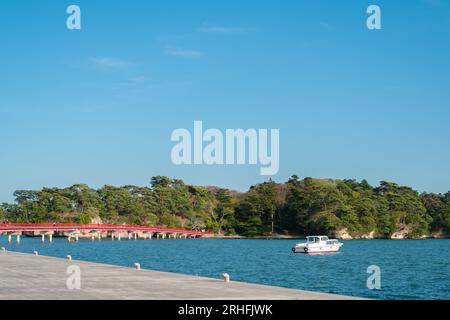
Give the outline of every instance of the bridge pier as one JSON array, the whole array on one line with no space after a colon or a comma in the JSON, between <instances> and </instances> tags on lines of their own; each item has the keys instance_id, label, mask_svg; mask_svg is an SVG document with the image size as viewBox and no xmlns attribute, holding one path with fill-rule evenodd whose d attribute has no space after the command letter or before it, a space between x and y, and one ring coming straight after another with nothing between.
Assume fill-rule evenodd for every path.
<instances>
[{"instance_id":1,"label":"bridge pier","mask_svg":"<svg viewBox=\"0 0 450 320\"><path fill-rule=\"evenodd\" d=\"M101 238L101 232L99 231L92 231L90 232L91 234L91 240L94 241L95 241L96 236L100 242Z\"/></svg>"},{"instance_id":2,"label":"bridge pier","mask_svg":"<svg viewBox=\"0 0 450 320\"><path fill-rule=\"evenodd\" d=\"M74 231L68 235L68 242L71 242L73 237L75 237L75 241L78 242L79 240L79 231Z\"/></svg>"},{"instance_id":3,"label":"bridge pier","mask_svg":"<svg viewBox=\"0 0 450 320\"><path fill-rule=\"evenodd\" d=\"M45 243L45 238L47 234L49 238L49 242L52 243L53 241L53 233L54 232L51 231L47 232L41 233L41 242L44 243Z\"/></svg>"},{"instance_id":4,"label":"bridge pier","mask_svg":"<svg viewBox=\"0 0 450 320\"><path fill-rule=\"evenodd\" d=\"M150 232L148 233L144 233L144 240L147 240L147 236L149 240L152 240L153 235L154 234Z\"/></svg>"},{"instance_id":5,"label":"bridge pier","mask_svg":"<svg viewBox=\"0 0 450 320\"><path fill-rule=\"evenodd\" d=\"M95 238L98 237L98 232L91 232L90 237L91 235L91 240L94 241L95 241Z\"/></svg>"}]
</instances>

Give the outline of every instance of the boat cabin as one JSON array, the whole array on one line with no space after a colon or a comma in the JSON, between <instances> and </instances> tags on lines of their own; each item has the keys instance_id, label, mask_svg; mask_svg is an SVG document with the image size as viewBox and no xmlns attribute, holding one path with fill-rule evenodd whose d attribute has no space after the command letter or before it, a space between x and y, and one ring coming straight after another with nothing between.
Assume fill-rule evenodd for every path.
<instances>
[{"instance_id":1,"label":"boat cabin","mask_svg":"<svg viewBox=\"0 0 450 320\"><path fill-rule=\"evenodd\" d=\"M325 241L325 242L329 240L330 239L326 236L309 236L311 237L307 237L307 243L319 243L323 241Z\"/></svg>"}]
</instances>

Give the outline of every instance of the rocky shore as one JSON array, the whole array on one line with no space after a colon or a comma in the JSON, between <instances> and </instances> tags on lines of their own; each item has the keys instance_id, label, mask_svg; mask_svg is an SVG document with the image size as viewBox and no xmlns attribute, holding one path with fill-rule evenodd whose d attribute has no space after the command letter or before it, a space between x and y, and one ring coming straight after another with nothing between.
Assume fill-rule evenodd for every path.
<instances>
[{"instance_id":1,"label":"rocky shore","mask_svg":"<svg viewBox=\"0 0 450 320\"><path fill-rule=\"evenodd\" d=\"M400 229L392 234L391 237L384 237L377 235L375 231L373 231L367 234L357 235L352 235L346 228L340 229L331 234L330 237L335 238L341 240L372 240L376 239L397 240L420 239L443 239L450 238L450 235L440 231L418 237L411 237L409 234L411 229L405 228ZM270 239L279 240L300 239L304 239L310 235L274 234L275 235L257 236L249 237L237 235L217 235L217 234L213 236L213 238L224 239Z\"/></svg>"}]
</instances>

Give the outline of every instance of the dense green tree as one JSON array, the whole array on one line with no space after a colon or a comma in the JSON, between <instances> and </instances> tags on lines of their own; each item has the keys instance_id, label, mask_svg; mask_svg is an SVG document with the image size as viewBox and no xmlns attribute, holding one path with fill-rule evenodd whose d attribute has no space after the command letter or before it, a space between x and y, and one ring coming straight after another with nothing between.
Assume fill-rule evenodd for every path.
<instances>
[{"instance_id":1,"label":"dense green tree","mask_svg":"<svg viewBox=\"0 0 450 320\"><path fill-rule=\"evenodd\" d=\"M280 216L281 204L283 200L278 197L279 189L277 184L271 180L269 181L252 187L242 200L237 209L236 218L239 222L237 227L238 231L241 230L248 234L253 233L263 234L265 235L272 234L281 224L277 220Z\"/></svg>"},{"instance_id":2,"label":"dense green tree","mask_svg":"<svg viewBox=\"0 0 450 320\"><path fill-rule=\"evenodd\" d=\"M293 222L292 229L301 234L307 234L313 231L311 228L315 221L324 221L324 217L337 223L334 227L335 229L341 227L341 221L336 217L337 210L342 208L343 200L343 196L336 187L336 183L331 180L323 180L306 178L302 181L295 179L288 182L290 190L284 210L286 210L284 216L290 217L289 220ZM332 219L329 215L333 215Z\"/></svg>"},{"instance_id":3,"label":"dense green tree","mask_svg":"<svg viewBox=\"0 0 450 320\"><path fill-rule=\"evenodd\" d=\"M427 213L431 218L431 231L436 232L450 232L450 205L448 197L447 198L448 194L446 195L430 193L424 193L420 196L424 206L426 209Z\"/></svg>"},{"instance_id":4,"label":"dense green tree","mask_svg":"<svg viewBox=\"0 0 450 320\"><path fill-rule=\"evenodd\" d=\"M229 218L234 215L236 202L234 200L229 190L220 188L214 194L215 198L214 205L211 212L211 217L214 223L215 229L221 234L225 226L227 226Z\"/></svg>"},{"instance_id":5,"label":"dense green tree","mask_svg":"<svg viewBox=\"0 0 450 320\"><path fill-rule=\"evenodd\" d=\"M172 180L166 177L159 176L151 178L151 186L153 193L154 191L157 207L157 214L161 217L166 214L170 214L171 211L174 206L172 196L171 198L172 192Z\"/></svg>"},{"instance_id":6,"label":"dense green tree","mask_svg":"<svg viewBox=\"0 0 450 320\"><path fill-rule=\"evenodd\" d=\"M78 184L71 187L68 191L68 195L72 200L72 205L74 209L78 212L83 213L90 208L96 208L101 214L104 210L104 206L102 201L97 191L84 184Z\"/></svg>"},{"instance_id":7,"label":"dense green tree","mask_svg":"<svg viewBox=\"0 0 450 320\"><path fill-rule=\"evenodd\" d=\"M422 202L417 191L414 190L408 187L399 186L394 183L382 181L380 187L376 188L376 192L386 198L388 202L389 210L390 213L393 217L397 227L406 226L410 227L412 230L410 235L414 237L424 235L429 231L429 225L432 221L432 219L427 213L427 211Z\"/></svg>"}]
</instances>

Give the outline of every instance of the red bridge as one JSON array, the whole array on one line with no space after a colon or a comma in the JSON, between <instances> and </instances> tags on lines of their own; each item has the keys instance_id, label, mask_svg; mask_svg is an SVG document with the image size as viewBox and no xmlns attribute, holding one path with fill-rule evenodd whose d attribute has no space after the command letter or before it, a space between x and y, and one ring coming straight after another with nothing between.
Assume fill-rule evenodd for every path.
<instances>
[{"instance_id":1,"label":"red bridge","mask_svg":"<svg viewBox=\"0 0 450 320\"><path fill-rule=\"evenodd\" d=\"M80 238L90 238L93 240L109 237L113 240L117 239L120 240L124 237L130 239L150 239L155 238L159 239L172 238L200 238L206 236L212 236L210 232L183 229L152 226L122 225L104 224L11 224L0 224L0 234L7 234L11 243L13 235L17 236L17 242L20 242L20 235L36 237L41 236L44 242L47 235L51 242L54 235L60 237L67 237L70 242L73 238L76 242Z\"/></svg>"}]
</instances>

